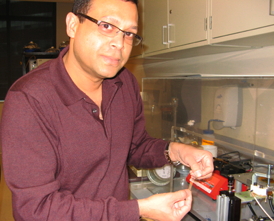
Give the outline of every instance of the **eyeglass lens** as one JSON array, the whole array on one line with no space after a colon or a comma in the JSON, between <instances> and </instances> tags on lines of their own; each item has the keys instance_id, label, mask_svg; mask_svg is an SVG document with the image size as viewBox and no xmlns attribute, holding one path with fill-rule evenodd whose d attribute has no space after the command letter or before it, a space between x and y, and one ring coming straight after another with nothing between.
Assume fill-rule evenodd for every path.
<instances>
[{"instance_id":1,"label":"eyeglass lens","mask_svg":"<svg viewBox=\"0 0 274 221\"><path fill-rule=\"evenodd\" d=\"M115 26L111 24L106 22L100 21L99 25L98 23L99 32L107 36L114 37L119 31L123 32L124 38L124 39L127 44L134 45L134 46L139 44L141 40L141 38L135 34L131 32L124 31Z\"/></svg>"}]
</instances>

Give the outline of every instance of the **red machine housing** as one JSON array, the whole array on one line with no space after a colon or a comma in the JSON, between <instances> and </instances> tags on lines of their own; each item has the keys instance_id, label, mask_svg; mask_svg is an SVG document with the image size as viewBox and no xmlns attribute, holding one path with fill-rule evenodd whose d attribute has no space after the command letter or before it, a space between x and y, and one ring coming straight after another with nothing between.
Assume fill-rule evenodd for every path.
<instances>
[{"instance_id":1,"label":"red machine housing","mask_svg":"<svg viewBox=\"0 0 274 221\"><path fill-rule=\"evenodd\" d=\"M211 178L200 180L193 180L190 175L189 173L185 180L189 183L192 182L194 187L199 190L201 191L210 197L214 200L216 200L218 195L219 195L220 191L227 190L228 190L228 179L214 172Z\"/></svg>"}]
</instances>

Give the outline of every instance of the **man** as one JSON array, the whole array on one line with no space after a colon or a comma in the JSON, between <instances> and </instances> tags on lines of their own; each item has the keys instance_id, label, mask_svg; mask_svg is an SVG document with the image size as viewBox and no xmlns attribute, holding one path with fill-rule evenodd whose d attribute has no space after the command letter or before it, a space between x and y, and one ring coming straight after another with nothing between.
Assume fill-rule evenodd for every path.
<instances>
[{"instance_id":1,"label":"man","mask_svg":"<svg viewBox=\"0 0 274 221\"><path fill-rule=\"evenodd\" d=\"M210 177L213 169L212 156L209 152L196 149L190 146L174 143L152 138L146 133L141 100L137 83L133 75L123 67L129 57L133 44L140 42L140 37L136 35L138 19L136 1L116 0L76 0L72 13L68 14L66 19L67 33L70 38L70 47L63 50L58 58L42 65L16 82L11 88L5 100L1 129L4 171L7 183L13 194L13 210L15 219L29 221L35 220L64 221L110 220L129 221L139 220L140 216L158 220L180 220L190 209L192 200L190 190L182 190L174 193L158 194L143 200L128 200L128 180L127 165L133 165L137 167L160 167L167 163L166 157L173 161L179 161L192 168L192 176L202 178ZM164 151L169 148L169 153L165 156Z\"/></svg>"}]
</instances>

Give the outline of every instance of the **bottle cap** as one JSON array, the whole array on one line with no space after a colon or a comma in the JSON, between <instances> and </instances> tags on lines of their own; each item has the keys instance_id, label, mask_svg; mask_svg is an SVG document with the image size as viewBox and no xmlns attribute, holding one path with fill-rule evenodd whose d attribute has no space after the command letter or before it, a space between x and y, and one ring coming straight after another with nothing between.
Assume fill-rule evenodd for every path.
<instances>
[{"instance_id":1,"label":"bottle cap","mask_svg":"<svg viewBox=\"0 0 274 221\"><path fill-rule=\"evenodd\" d=\"M206 129L208 130L203 130L203 134L214 134L214 130L212 130Z\"/></svg>"}]
</instances>

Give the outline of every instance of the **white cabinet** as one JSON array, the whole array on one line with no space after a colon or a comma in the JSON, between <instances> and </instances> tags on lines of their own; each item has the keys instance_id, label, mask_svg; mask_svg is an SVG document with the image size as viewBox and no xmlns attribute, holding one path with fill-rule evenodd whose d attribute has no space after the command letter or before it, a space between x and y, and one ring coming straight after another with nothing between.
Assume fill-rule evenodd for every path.
<instances>
[{"instance_id":1,"label":"white cabinet","mask_svg":"<svg viewBox=\"0 0 274 221\"><path fill-rule=\"evenodd\" d=\"M197 42L205 41L207 39L206 28L206 23L207 13L206 0L144 0L144 50L146 54L153 52L160 51L175 47L192 43Z\"/></svg>"},{"instance_id":2,"label":"white cabinet","mask_svg":"<svg viewBox=\"0 0 274 221\"><path fill-rule=\"evenodd\" d=\"M237 43L242 44L246 43L251 44L250 42L244 42L245 38L249 38L255 36L261 36L265 34L272 34L267 39L271 40L274 35L274 16L270 14L271 9L270 0L144 0L144 56L150 56L192 48L200 46L208 46L214 43L224 43L233 41L236 44L234 40L242 39ZM257 46L269 45L274 44L274 37L272 42L264 42L263 38L257 38L256 42Z\"/></svg>"},{"instance_id":3,"label":"white cabinet","mask_svg":"<svg viewBox=\"0 0 274 221\"><path fill-rule=\"evenodd\" d=\"M191 44L198 42L207 41L207 0L169 0L169 9L168 13L169 17L169 38L170 48L184 45Z\"/></svg>"},{"instance_id":4,"label":"white cabinet","mask_svg":"<svg viewBox=\"0 0 274 221\"><path fill-rule=\"evenodd\" d=\"M144 31L144 38L143 42L144 52L147 53L158 51L160 51L168 48L168 44L165 42L169 40L168 39L167 27L168 23L168 17L167 13L168 9L168 0L144 0L144 25L143 23Z\"/></svg>"},{"instance_id":5,"label":"white cabinet","mask_svg":"<svg viewBox=\"0 0 274 221\"><path fill-rule=\"evenodd\" d=\"M270 1L268 0L211 0L211 13L212 25L210 30L212 42L222 41L227 40L231 40L243 37L248 37L252 35L261 34L268 32L273 32L274 28L274 16L270 14Z\"/></svg>"}]
</instances>

